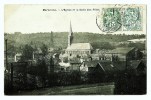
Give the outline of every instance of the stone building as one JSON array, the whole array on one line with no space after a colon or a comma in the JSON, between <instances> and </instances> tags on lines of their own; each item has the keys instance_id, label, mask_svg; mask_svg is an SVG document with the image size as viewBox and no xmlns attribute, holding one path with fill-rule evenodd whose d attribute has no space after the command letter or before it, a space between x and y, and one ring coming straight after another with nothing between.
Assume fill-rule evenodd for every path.
<instances>
[{"instance_id":1,"label":"stone building","mask_svg":"<svg viewBox=\"0 0 151 100\"><path fill-rule=\"evenodd\" d=\"M71 21L70 23L70 29L68 37L68 46L65 52L68 56L80 56L87 55L91 54L93 49L90 43L73 43L73 37L74 39L72 30Z\"/></svg>"}]
</instances>

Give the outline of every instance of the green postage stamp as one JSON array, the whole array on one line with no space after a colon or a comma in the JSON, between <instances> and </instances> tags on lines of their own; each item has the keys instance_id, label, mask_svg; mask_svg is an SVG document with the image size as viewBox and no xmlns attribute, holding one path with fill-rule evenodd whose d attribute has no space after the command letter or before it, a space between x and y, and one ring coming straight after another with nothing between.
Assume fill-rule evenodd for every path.
<instances>
[{"instance_id":1,"label":"green postage stamp","mask_svg":"<svg viewBox=\"0 0 151 100\"><path fill-rule=\"evenodd\" d=\"M101 30L105 32L110 33L117 31L142 31L143 27L143 9L145 9L141 6L131 5L114 5L114 6L107 8L102 8L96 19L97 20L97 24L100 29Z\"/></svg>"}]
</instances>

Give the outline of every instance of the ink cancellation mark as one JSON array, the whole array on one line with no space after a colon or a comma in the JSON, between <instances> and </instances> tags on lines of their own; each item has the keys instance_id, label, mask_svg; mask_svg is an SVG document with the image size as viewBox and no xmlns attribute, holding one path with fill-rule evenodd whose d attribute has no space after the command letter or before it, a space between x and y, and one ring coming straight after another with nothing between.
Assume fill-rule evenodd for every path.
<instances>
[{"instance_id":1,"label":"ink cancellation mark","mask_svg":"<svg viewBox=\"0 0 151 100\"><path fill-rule=\"evenodd\" d=\"M121 29L122 21L121 23L122 19L121 21L121 16L119 10L121 9L117 8L103 8L101 13L96 17L96 23L99 29L104 32L108 33L112 33L117 31Z\"/></svg>"},{"instance_id":2,"label":"ink cancellation mark","mask_svg":"<svg viewBox=\"0 0 151 100\"><path fill-rule=\"evenodd\" d=\"M126 31L141 31L142 29L141 17L141 13L140 12L141 8L137 7L133 8L127 8L124 10L123 19L122 18L123 22L123 30Z\"/></svg>"},{"instance_id":3,"label":"ink cancellation mark","mask_svg":"<svg viewBox=\"0 0 151 100\"><path fill-rule=\"evenodd\" d=\"M142 29L142 23L141 19L142 21L141 14L141 7L131 7L133 6L127 7L123 7L123 5L121 9L121 7L105 8L102 9L101 12L99 12L96 18L96 23L99 29L103 32L108 33L112 33L118 31L141 31Z\"/></svg>"}]
</instances>

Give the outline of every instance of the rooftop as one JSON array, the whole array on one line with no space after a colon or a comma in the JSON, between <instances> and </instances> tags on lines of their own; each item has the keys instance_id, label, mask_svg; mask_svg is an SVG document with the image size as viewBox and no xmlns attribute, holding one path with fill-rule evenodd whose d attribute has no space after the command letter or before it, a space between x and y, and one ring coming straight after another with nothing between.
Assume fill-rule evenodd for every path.
<instances>
[{"instance_id":1,"label":"rooftop","mask_svg":"<svg viewBox=\"0 0 151 100\"><path fill-rule=\"evenodd\" d=\"M91 61L86 61L82 62L86 65L88 66L86 67L96 67L96 66L99 62L99 60L95 60Z\"/></svg>"},{"instance_id":2,"label":"rooftop","mask_svg":"<svg viewBox=\"0 0 151 100\"><path fill-rule=\"evenodd\" d=\"M106 53L120 53L125 54L132 50L133 49L135 48L131 47L124 47L126 48L120 47L122 48L117 48L109 51Z\"/></svg>"},{"instance_id":3,"label":"rooftop","mask_svg":"<svg viewBox=\"0 0 151 100\"><path fill-rule=\"evenodd\" d=\"M109 72L120 71L124 71L126 68L126 62L122 61L115 62L100 60L96 60L92 61L87 61L83 62L88 66L86 67L96 67L99 63L99 66L105 71L103 72L108 72L111 73Z\"/></svg>"},{"instance_id":4,"label":"rooftop","mask_svg":"<svg viewBox=\"0 0 151 100\"><path fill-rule=\"evenodd\" d=\"M93 49L90 43L75 43L71 44L71 46L67 47L67 50L92 50Z\"/></svg>"},{"instance_id":5,"label":"rooftop","mask_svg":"<svg viewBox=\"0 0 151 100\"><path fill-rule=\"evenodd\" d=\"M101 66L104 71L105 72L110 73L111 72L124 71L126 68L126 64L125 66L126 63L122 61L115 62L111 62L107 61L109 62L99 62L100 68Z\"/></svg>"},{"instance_id":6,"label":"rooftop","mask_svg":"<svg viewBox=\"0 0 151 100\"><path fill-rule=\"evenodd\" d=\"M146 62L142 60L134 60L130 62L130 66L128 66L128 69L137 69L139 65L139 64L143 64L145 66L146 66ZM144 66L142 66L142 67L143 67Z\"/></svg>"}]
</instances>

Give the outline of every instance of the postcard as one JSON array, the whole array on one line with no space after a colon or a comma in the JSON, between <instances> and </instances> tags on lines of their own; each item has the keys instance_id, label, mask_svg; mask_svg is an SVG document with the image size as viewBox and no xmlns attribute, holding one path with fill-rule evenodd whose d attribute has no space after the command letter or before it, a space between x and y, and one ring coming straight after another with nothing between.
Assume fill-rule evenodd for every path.
<instances>
[{"instance_id":1,"label":"postcard","mask_svg":"<svg viewBox=\"0 0 151 100\"><path fill-rule=\"evenodd\" d=\"M141 4L5 4L4 9L4 60L4 91L5 95L145 95L147 92L147 66L146 62L147 58L146 46L147 24L146 20L147 18L147 5Z\"/></svg>"}]
</instances>

